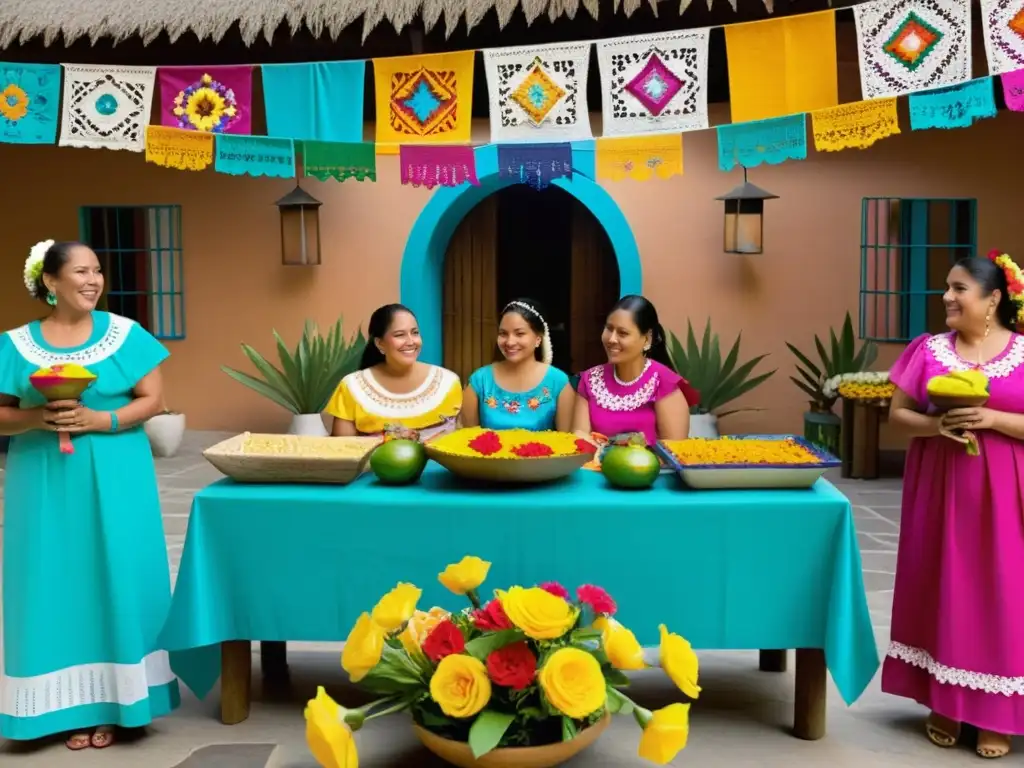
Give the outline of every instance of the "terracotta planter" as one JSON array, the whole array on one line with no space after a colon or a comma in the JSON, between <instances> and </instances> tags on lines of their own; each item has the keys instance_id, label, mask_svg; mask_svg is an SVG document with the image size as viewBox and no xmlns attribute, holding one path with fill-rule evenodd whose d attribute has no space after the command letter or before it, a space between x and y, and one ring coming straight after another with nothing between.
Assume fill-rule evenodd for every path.
<instances>
[{"instance_id":1,"label":"terracotta planter","mask_svg":"<svg viewBox=\"0 0 1024 768\"><path fill-rule=\"evenodd\" d=\"M607 712L603 719L580 733L574 739L543 746L498 748L478 759L474 757L467 743L448 740L415 724L413 726L416 735L427 749L442 759L458 768L552 768L567 761L593 744L610 723L611 717Z\"/></svg>"}]
</instances>

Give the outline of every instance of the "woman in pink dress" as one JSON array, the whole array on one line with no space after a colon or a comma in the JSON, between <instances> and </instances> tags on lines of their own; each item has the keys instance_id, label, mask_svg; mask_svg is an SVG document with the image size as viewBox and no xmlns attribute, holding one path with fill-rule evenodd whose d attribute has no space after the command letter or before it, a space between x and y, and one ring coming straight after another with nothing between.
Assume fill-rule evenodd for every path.
<instances>
[{"instance_id":1,"label":"woman in pink dress","mask_svg":"<svg viewBox=\"0 0 1024 768\"><path fill-rule=\"evenodd\" d=\"M932 710L925 728L930 741L941 747L955 746L963 723L978 728L977 754L994 759L1009 753L1011 735L1024 733L1024 469L1024 337L1012 331L1023 318L1018 269L998 265L991 257L959 260L949 273L944 301L949 333L920 337L910 344L889 373L898 389L891 403L890 421L912 437L906 462L901 526L891 625L891 641L883 669L882 689L889 693L913 699ZM988 377L990 394L986 407L955 409L941 416L928 406L927 383L932 377L977 368ZM960 429L975 433L981 454L972 457L955 437Z\"/></svg>"},{"instance_id":2,"label":"woman in pink dress","mask_svg":"<svg viewBox=\"0 0 1024 768\"><path fill-rule=\"evenodd\" d=\"M674 371L667 351L665 334L652 303L642 296L629 294L615 304L607 318L602 338L609 362L581 373L573 416L573 431L589 438L594 433L610 437L621 434L642 432L650 446L659 439L678 440L688 437L690 405L697 402L696 392Z\"/></svg>"}]
</instances>

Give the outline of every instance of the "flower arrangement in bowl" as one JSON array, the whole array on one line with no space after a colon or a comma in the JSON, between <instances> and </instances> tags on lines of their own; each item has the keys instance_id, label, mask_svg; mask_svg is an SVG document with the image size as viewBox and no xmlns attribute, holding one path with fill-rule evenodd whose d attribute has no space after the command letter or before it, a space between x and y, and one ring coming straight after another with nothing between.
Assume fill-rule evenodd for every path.
<instances>
[{"instance_id":1,"label":"flower arrangement in bowl","mask_svg":"<svg viewBox=\"0 0 1024 768\"><path fill-rule=\"evenodd\" d=\"M491 430L477 427L460 429L432 440L425 445L428 456L454 474L465 479L512 483L539 483L563 478L580 468L592 458L597 447L571 433L552 431L537 432L519 429Z\"/></svg>"},{"instance_id":2,"label":"flower arrangement in bowl","mask_svg":"<svg viewBox=\"0 0 1024 768\"><path fill-rule=\"evenodd\" d=\"M884 404L891 400L896 388L894 384L890 381L888 372L861 372L842 374L832 377L825 382L822 388L824 395L831 398L840 397L846 400L851 400L862 402Z\"/></svg>"},{"instance_id":3,"label":"flower arrangement in bowl","mask_svg":"<svg viewBox=\"0 0 1024 768\"><path fill-rule=\"evenodd\" d=\"M620 690L629 683L625 671L644 669L643 651L633 633L615 619L616 603L604 589L589 584L579 587L574 601L567 590L555 582L495 591L493 599L482 604L476 591L486 579L491 563L469 555L438 574L440 582L453 593L467 598L472 606L454 614L437 607L425 612L415 608L422 590L403 582L381 598L371 612L360 615L344 646L341 662L353 682L382 698L357 709L345 709L320 689L305 711L307 743L323 768L356 768L357 752L353 734L368 720L407 709L412 715L415 732L426 747L447 761L464 768L548 768L565 761L595 741L614 714L632 714L642 729L638 755L658 765L668 764L687 745L690 703L674 703L654 712L642 708ZM661 625L660 667L690 700L699 697L697 657L688 641Z\"/></svg>"},{"instance_id":4,"label":"flower arrangement in bowl","mask_svg":"<svg viewBox=\"0 0 1024 768\"><path fill-rule=\"evenodd\" d=\"M96 380L97 376L86 368L76 363L65 363L41 368L29 375L29 383L49 402L66 401L79 401L84 393ZM63 454L74 454L74 449L69 432L59 432L59 451Z\"/></svg>"}]
</instances>

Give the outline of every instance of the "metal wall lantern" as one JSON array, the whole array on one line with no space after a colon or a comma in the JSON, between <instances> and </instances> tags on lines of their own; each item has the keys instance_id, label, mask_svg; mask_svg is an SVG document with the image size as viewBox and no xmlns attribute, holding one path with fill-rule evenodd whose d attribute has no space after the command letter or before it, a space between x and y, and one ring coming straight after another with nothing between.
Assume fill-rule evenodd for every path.
<instances>
[{"instance_id":1,"label":"metal wall lantern","mask_svg":"<svg viewBox=\"0 0 1024 768\"><path fill-rule=\"evenodd\" d=\"M275 203L280 212L282 264L288 266L318 266L321 262L321 248L319 218L319 209L322 203L304 190L297 184L296 188Z\"/></svg>"},{"instance_id":2,"label":"metal wall lantern","mask_svg":"<svg viewBox=\"0 0 1024 768\"><path fill-rule=\"evenodd\" d=\"M778 199L778 196L747 182L747 168L743 167L744 180L742 184L726 194L715 198L724 202L724 252L736 254L759 254L763 252L763 213L765 200Z\"/></svg>"}]
</instances>

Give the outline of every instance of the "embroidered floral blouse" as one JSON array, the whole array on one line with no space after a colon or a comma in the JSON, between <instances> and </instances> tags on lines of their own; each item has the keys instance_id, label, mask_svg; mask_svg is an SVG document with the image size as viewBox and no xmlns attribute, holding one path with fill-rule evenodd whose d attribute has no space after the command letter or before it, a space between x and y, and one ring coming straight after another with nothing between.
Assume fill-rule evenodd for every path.
<instances>
[{"instance_id":1,"label":"embroidered floral blouse","mask_svg":"<svg viewBox=\"0 0 1024 768\"><path fill-rule=\"evenodd\" d=\"M493 373L493 366L489 365L476 370L469 378L469 385L476 394L479 402L479 422L482 427L488 429L525 429L535 431L551 430L555 428L556 409L558 396L569 382L568 376L563 371L551 366L539 384L532 389L524 392L509 392L497 385Z\"/></svg>"},{"instance_id":2,"label":"embroidered floral blouse","mask_svg":"<svg viewBox=\"0 0 1024 768\"><path fill-rule=\"evenodd\" d=\"M353 422L359 434L379 434L389 425L397 425L420 431L423 438L453 426L462 406L462 390L460 380L452 371L432 365L431 369L422 385L410 393L400 394L389 392L378 382L370 369L353 372L342 380L328 404L326 412L336 418Z\"/></svg>"},{"instance_id":3,"label":"embroidered floral blouse","mask_svg":"<svg viewBox=\"0 0 1024 768\"><path fill-rule=\"evenodd\" d=\"M643 373L634 382L626 383L617 380L613 365L607 364L589 369L581 375L577 391L580 396L588 401L591 431L609 436L631 432L643 432L649 445L653 445L658 439L655 403L680 388L684 380L668 367L654 361L648 361Z\"/></svg>"}]
</instances>

